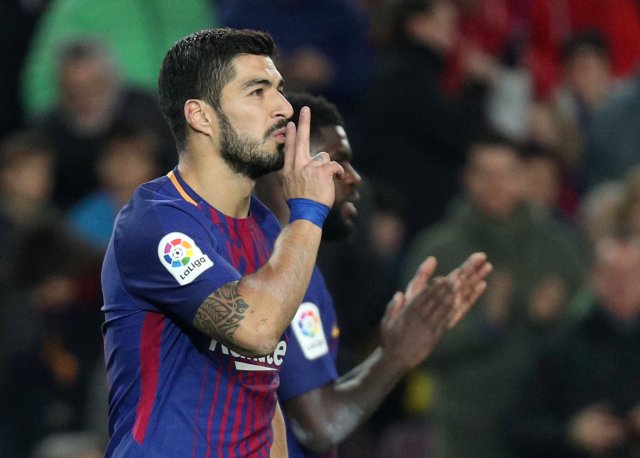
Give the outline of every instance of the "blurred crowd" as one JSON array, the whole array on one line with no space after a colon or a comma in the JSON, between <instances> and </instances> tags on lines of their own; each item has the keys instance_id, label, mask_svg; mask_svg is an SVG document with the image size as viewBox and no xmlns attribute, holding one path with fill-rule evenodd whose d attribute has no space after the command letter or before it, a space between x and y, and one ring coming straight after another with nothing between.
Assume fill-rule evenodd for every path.
<instances>
[{"instance_id":1,"label":"blurred crowd","mask_svg":"<svg viewBox=\"0 0 640 458\"><path fill-rule=\"evenodd\" d=\"M0 45L4 59L0 77L0 251L8 256L0 266L0 458L86 458L101 456L107 433L106 381L102 353L100 267L116 214L139 184L171 171L177 160L174 143L156 101L156 81L161 59L174 41L194 31L219 25L270 31L278 46L277 64L289 89L326 96L342 112L364 183L359 202L358 236L349 241L324 243L318 259L337 307L340 335L339 367L346 371L377 345L378 325L388 298L404 285L424 257L435 254L439 272L448 272L474 251L486 251L494 267L486 293L470 315L446 336L424 366L409 375L367 424L340 447L342 457L640 457L640 0L180 0L11 0L0 4Z\"/></svg>"}]
</instances>

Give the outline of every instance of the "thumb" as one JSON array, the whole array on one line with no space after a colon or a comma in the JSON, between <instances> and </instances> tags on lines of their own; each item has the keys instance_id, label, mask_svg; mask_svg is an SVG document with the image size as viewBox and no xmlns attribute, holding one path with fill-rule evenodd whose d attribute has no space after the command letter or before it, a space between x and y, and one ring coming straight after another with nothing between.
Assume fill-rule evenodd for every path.
<instances>
[{"instance_id":1,"label":"thumb","mask_svg":"<svg viewBox=\"0 0 640 458\"><path fill-rule=\"evenodd\" d=\"M418 268L413 278L407 286L405 293L408 301L410 301L424 288L435 272L437 265L437 261L435 257L429 255L421 264Z\"/></svg>"}]
</instances>

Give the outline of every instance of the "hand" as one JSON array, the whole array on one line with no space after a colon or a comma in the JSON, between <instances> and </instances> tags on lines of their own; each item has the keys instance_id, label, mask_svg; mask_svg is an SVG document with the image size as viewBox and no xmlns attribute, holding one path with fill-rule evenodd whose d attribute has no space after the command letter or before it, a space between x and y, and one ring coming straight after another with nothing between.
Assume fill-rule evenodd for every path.
<instances>
[{"instance_id":1,"label":"hand","mask_svg":"<svg viewBox=\"0 0 640 458\"><path fill-rule=\"evenodd\" d=\"M407 286L404 295L400 292L397 292L387 306L385 314L383 318L383 323L387 320L392 320L404 307L407 303L412 301L419 292L426 287L427 283L435 271L437 265L437 261L435 257L429 255L418 268L414 276Z\"/></svg>"},{"instance_id":2,"label":"hand","mask_svg":"<svg viewBox=\"0 0 640 458\"><path fill-rule=\"evenodd\" d=\"M417 366L430 354L446 330L455 312L454 306L455 294L449 280L438 276L417 292L411 301L407 301L405 294L397 292L389 303L381 324L382 346L384 351L390 362L404 371ZM421 273L420 268L416 276L423 276L430 277L433 271L427 272L430 267ZM431 257L433 264L435 269L435 259Z\"/></svg>"},{"instance_id":3,"label":"hand","mask_svg":"<svg viewBox=\"0 0 640 458\"><path fill-rule=\"evenodd\" d=\"M581 411L571 420L568 433L570 440L576 447L589 453L597 455L603 454L609 450L621 444L626 440L627 432L624 421L615 416L605 404L599 403L588 406Z\"/></svg>"},{"instance_id":4,"label":"hand","mask_svg":"<svg viewBox=\"0 0 640 458\"><path fill-rule=\"evenodd\" d=\"M455 312L448 326L450 330L466 315L475 304L486 288L487 284L485 279L493 269L492 265L487 261L487 256L483 253L472 253L462 265L447 275L447 279L453 287L455 291Z\"/></svg>"},{"instance_id":5,"label":"hand","mask_svg":"<svg viewBox=\"0 0 640 458\"><path fill-rule=\"evenodd\" d=\"M303 107L300 112L298 129L293 122L289 122L286 128L285 150L283 172L283 185L285 198L306 198L321 203L330 207L334 204L335 192L333 179L335 175L344 176L344 171L338 163L329 159L329 155L325 152L319 153L312 157L310 153L309 141L310 133L310 120L311 114L308 107Z\"/></svg>"},{"instance_id":6,"label":"hand","mask_svg":"<svg viewBox=\"0 0 640 458\"><path fill-rule=\"evenodd\" d=\"M431 256L425 259L408 285L404 294L398 291L389 303L382 321L382 332L383 348L387 354L392 354L392 359L406 369L413 368L422 362L432 351L446 330L454 326L465 316L486 288L485 278L491 272L492 268L484 253L474 253L458 268L453 271L446 277L438 277L430 281L437 266L437 260Z\"/></svg>"}]
</instances>

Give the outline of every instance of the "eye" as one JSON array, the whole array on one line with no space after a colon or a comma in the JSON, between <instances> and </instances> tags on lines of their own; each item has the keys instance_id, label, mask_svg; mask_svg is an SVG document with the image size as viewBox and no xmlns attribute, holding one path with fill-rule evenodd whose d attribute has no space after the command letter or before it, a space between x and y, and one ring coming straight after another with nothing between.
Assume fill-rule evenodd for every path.
<instances>
[{"instance_id":1,"label":"eye","mask_svg":"<svg viewBox=\"0 0 640 458\"><path fill-rule=\"evenodd\" d=\"M250 95L253 95L262 96L264 92L264 89L262 88L258 88L251 92Z\"/></svg>"}]
</instances>

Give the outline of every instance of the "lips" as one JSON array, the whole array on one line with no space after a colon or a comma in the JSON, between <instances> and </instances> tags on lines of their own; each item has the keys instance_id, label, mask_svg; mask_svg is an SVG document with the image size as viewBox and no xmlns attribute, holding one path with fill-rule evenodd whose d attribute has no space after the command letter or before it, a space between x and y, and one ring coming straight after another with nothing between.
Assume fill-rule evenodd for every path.
<instances>
[{"instance_id":1,"label":"lips","mask_svg":"<svg viewBox=\"0 0 640 458\"><path fill-rule=\"evenodd\" d=\"M286 128L283 127L278 129L271 134L271 138L272 137L281 142L285 142L284 141L286 137Z\"/></svg>"},{"instance_id":2,"label":"lips","mask_svg":"<svg viewBox=\"0 0 640 458\"><path fill-rule=\"evenodd\" d=\"M356 192L344 200L341 206L341 212L343 216L349 219L357 217L358 213L357 209L355 205L360 199L360 195Z\"/></svg>"},{"instance_id":3,"label":"lips","mask_svg":"<svg viewBox=\"0 0 640 458\"><path fill-rule=\"evenodd\" d=\"M357 217L358 216L358 212L355 206L352 202L348 201L345 201L341 207L340 211L343 218L348 219L346 220L351 220Z\"/></svg>"}]
</instances>

